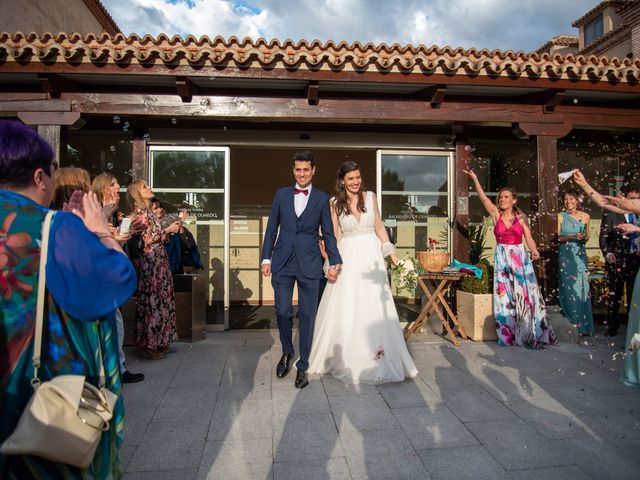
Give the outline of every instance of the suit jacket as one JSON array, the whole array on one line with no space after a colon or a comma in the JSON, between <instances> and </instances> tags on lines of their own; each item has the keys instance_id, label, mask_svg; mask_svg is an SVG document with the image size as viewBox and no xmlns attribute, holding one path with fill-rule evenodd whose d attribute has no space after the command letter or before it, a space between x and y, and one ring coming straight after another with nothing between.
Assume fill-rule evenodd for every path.
<instances>
[{"instance_id":1,"label":"suit jacket","mask_svg":"<svg viewBox=\"0 0 640 480\"><path fill-rule=\"evenodd\" d=\"M265 235L261 258L271 260L271 272L276 273L284 266L294 251L298 259L301 272L305 277L312 279L318 279L323 277L323 261L319 246L319 228L321 228L325 243L326 250L331 265L341 264L342 260L338 252L336 239L334 235L327 194L315 188L311 189L306 207L300 217L296 215L294 205L294 185L278 189L271 209Z\"/></svg>"},{"instance_id":2,"label":"suit jacket","mask_svg":"<svg viewBox=\"0 0 640 480\"><path fill-rule=\"evenodd\" d=\"M625 237L622 233L613 227L617 224L628 223L624 215L622 214L609 211L605 211L603 215L599 238L600 249L605 257L608 253L612 253L621 260L630 253L630 239Z\"/></svg>"}]
</instances>

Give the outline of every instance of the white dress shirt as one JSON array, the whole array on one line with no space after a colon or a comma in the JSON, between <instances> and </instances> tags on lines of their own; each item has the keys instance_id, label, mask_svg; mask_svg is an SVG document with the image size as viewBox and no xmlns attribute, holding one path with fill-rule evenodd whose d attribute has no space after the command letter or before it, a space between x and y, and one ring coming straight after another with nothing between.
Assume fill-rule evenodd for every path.
<instances>
[{"instance_id":1,"label":"white dress shirt","mask_svg":"<svg viewBox=\"0 0 640 480\"><path fill-rule=\"evenodd\" d=\"M307 205L310 193L311 193L312 185L310 184L306 187L304 189L308 190L308 194L300 193L294 194L294 206L295 212L297 217L300 217L304 211ZM295 189L302 189L296 182Z\"/></svg>"}]
</instances>

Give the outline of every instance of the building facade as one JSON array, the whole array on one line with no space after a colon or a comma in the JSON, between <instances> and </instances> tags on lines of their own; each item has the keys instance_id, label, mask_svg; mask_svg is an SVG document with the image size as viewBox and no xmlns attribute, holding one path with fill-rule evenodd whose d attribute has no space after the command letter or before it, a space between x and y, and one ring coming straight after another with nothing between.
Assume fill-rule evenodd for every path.
<instances>
[{"instance_id":1,"label":"building facade","mask_svg":"<svg viewBox=\"0 0 640 480\"><path fill-rule=\"evenodd\" d=\"M429 237L438 239L440 249L463 261L467 258L469 225L486 223L482 207L461 170L474 167L489 193L509 184L519 190L521 207L529 214L542 256L538 272L548 298L553 299L557 271L556 222L560 194L557 173L581 167L597 188L611 192L636 181L640 127L640 59L617 58L411 46L253 40L135 36L118 34L22 33L0 33L0 113L35 126L53 144L62 165L85 167L92 175L112 171L123 186L138 178L146 179L160 198L174 205L190 205L190 226L198 241L208 277L207 323L223 327L258 324L260 319L252 316L255 307L273 304L271 285L259 273L259 251L274 190L291 182L290 158L296 149L313 149L319 160L314 185L332 192L338 166L347 159L359 162L369 189L377 192L384 220L402 255L426 249ZM597 255L597 234L592 234L588 254ZM594 233L601 212L592 210Z\"/></svg>"}]
</instances>

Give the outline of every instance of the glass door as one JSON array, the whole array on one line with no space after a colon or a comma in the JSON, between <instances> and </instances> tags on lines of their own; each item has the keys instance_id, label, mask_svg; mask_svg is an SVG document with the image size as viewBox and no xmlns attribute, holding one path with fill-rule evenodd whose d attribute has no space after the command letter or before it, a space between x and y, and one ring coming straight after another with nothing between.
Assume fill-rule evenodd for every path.
<instances>
[{"instance_id":1,"label":"glass door","mask_svg":"<svg viewBox=\"0 0 640 480\"><path fill-rule=\"evenodd\" d=\"M183 146L149 146L149 183L157 197L171 209L188 208L189 215L184 224L192 233L196 241L204 268L205 277L209 279L206 291L206 324L228 329L229 294L229 279L226 267L229 263L229 250L228 246L229 226L228 216L229 208L229 149L225 147Z\"/></svg>"},{"instance_id":2,"label":"glass door","mask_svg":"<svg viewBox=\"0 0 640 480\"><path fill-rule=\"evenodd\" d=\"M416 251L429 250L430 238L437 251L451 251L452 187L451 179L453 160L453 153L442 151L422 151L378 150L377 155L377 188L382 218L390 234L391 241L396 244L399 258L407 255L414 257ZM412 297L412 292L399 292L394 288L394 295Z\"/></svg>"}]
</instances>

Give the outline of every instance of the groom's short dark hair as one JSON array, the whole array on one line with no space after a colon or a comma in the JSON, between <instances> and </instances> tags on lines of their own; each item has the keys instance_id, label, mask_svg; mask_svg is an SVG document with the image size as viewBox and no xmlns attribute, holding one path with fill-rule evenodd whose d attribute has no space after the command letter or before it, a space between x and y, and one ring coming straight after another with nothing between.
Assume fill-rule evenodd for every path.
<instances>
[{"instance_id":1,"label":"groom's short dark hair","mask_svg":"<svg viewBox=\"0 0 640 480\"><path fill-rule=\"evenodd\" d=\"M311 168L315 167L315 159L316 161L314 154L309 150L301 150L294 153L292 160L292 166L296 165L295 164L295 161L307 161L311 163Z\"/></svg>"}]
</instances>

